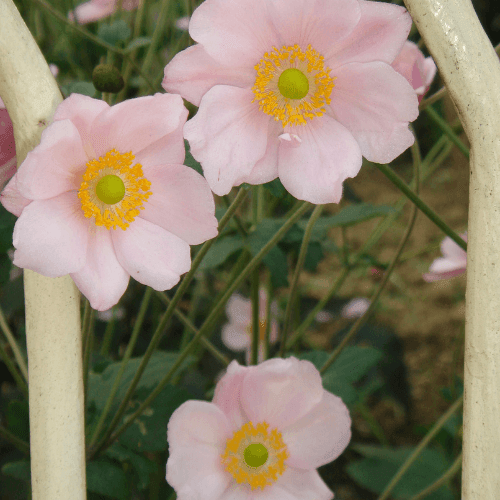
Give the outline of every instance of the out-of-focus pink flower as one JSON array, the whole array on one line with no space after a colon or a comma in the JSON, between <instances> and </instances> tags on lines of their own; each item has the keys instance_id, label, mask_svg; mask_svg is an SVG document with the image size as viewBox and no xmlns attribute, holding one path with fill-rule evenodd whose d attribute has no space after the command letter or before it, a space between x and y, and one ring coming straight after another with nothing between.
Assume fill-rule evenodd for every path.
<instances>
[{"instance_id":1,"label":"out-of-focus pink flower","mask_svg":"<svg viewBox=\"0 0 500 500\"><path fill-rule=\"evenodd\" d=\"M14 137L13 124L3 102L0 97L0 192L6 183L16 172L16 153Z\"/></svg>"},{"instance_id":2,"label":"out-of-focus pink flower","mask_svg":"<svg viewBox=\"0 0 500 500\"><path fill-rule=\"evenodd\" d=\"M128 100L111 107L103 101L73 93L56 110L53 123L44 130L40 144L30 153L5 188L0 199L6 209L18 216L13 235L15 265L33 270L48 277L58 277L69 274L95 310L104 311L115 305L126 290L130 277L157 290L166 290L178 283L180 276L191 268L190 245L199 244L217 235L217 223L213 196L205 179L192 169L183 165L185 154L182 130L188 114L180 96L161 94Z\"/></svg>"},{"instance_id":3,"label":"out-of-focus pink flower","mask_svg":"<svg viewBox=\"0 0 500 500\"><path fill-rule=\"evenodd\" d=\"M217 384L212 402L190 401L184 403L173 413L168 425L169 458L167 464L167 481L176 490L178 500L187 500L201 498L212 500L330 500L334 496L320 477L316 469L338 457L349 443L351 436L351 421L348 410L340 398L323 389L321 376L312 363L291 357L286 359L271 359L256 366L242 367L235 360L228 366L226 374Z\"/></svg>"},{"instance_id":4,"label":"out-of-focus pink flower","mask_svg":"<svg viewBox=\"0 0 500 500\"><path fill-rule=\"evenodd\" d=\"M189 16L185 16L176 20L175 23L176 28L182 31L188 31L189 24L190 18Z\"/></svg>"},{"instance_id":5,"label":"out-of-focus pink flower","mask_svg":"<svg viewBox=\"0 0 500 500\"><path fill-rule=\"evenodd\" d=\"M226 305L226 312L229 322L223 326L221 336L223 343L229 348L236 351L246 350L247 358L248 363L250 359L252 339L252 301L237 294L233 294ZM266 290L260 289L259 314L259 343L258 358L259 362L263 361L264 355L264 343L267 324L266 317L267 295ZM270 344L274 344L278 339L278 326L276 318L277 314L277 305L274 301L271 306Z\"/></svg>"},{"instance_id":6,"label":"out-of-focus pink flower","mask_svg":"<svg viewBox=\"0 0 500 500\"><path fill-rule=\"evenodd\" d=\"M406 78L415 90L418 96L420 102L429 89L436 74L437 68L432 57L425 57L416 44L410 41L406 41L400 53L392 63L392 67L399 73Z\"/></svg>"},{"instance_id":7,"label":"out-of-focus pink flower","mask_svg":"<svg viewBox=\"0 0 500 500\"><path fill-rule=\"evenodd\" d=\"M57 77L59 73L59 69L57 65L53 64L49 64L49 68L52 74L55 78Z\"/></svg>"},{"instance_id":8,"label":"out-of-focus pink flower","mask_svg":"<svg viewBox=\"0 0 500 500\"><path fill-rule=\"evenodd\" d=\"M112 308L104 311L99 311L97 314L98 319L104 322L110 322L112 319L117 320L123 319L125 315L125 311L124 307L116 306Z\"/></svg>"},{"instance_id":9,"label":"out-of-focus pink flower","mask_svg":"<svg viewBox=\"0 0 500 500\"><path fill-rule=\"evenodd\" d=\"M423 279L427 282L432 282L444 279L448 279L464 273L466 269L467 253L448 236L441 242L441 250L443 257L435 259L431 265L428 273L423 274ZM467 231L459 236L465 241L467 241Z\"/></svg>"},{"instance_id":10,"label":"out-of-focus pink flower","mask_svg":"<svg viewBox=\"0 0 500 500\"><path fill-rule=\"evenodd\" d=\"M371 303L371 301L365 298L362 297L358 298L353 299L345 305L343 307L341 310L341 317L348 319L352 319L361 317L368 309Z\"/></svg>"},{"instance_id":11,"label":"out-of-focus pink flower","mask_svg":"<svg viewBox=\"0 0 500 500\"><path fill-rule=\"evenodd\" d=\"M76 18L79 24L87 24L111 16L118 8L119 0L91 0L81 4L76 7L75 12L71 11L68 14L68 18L73 21ZM138 8L141 0L122 0L122 9L129 11Z\"/></svg>"},{"instance_id":12,"label":"out-of-focus pink flower","mask_svg":"<svg viewBox=\"0 0 500 500\"><path fill-rule=\"evenodd\" d=\"M403 7L380 2L349 0L247 0L206 0L194 11L189 24L189 35L199 43L179 53L166 67L163 87L169 92L176 92L199 107L198 114L185 125L184 135L190 144L192 154L202 165L205 176L215 194L224 195L241 183L262 184L279 177L286 189L296 198L319 204L341 201L343 180L359 173L363 156L373 162L388 163L408 148L415 140L407 125L418 117L418 101L415 92L405 79L390 66L402 48L411 26L411 18Z\"/></svg>"}]
</instances>

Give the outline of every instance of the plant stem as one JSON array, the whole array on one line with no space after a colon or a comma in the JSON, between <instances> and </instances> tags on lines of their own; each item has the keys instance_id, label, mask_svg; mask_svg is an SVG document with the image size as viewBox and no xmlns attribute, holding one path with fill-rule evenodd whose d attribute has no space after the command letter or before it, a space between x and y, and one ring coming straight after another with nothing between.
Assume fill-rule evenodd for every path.
<instances>
[{"instance_id":1,"label":"plant stem","mask_svg":"<svg viewBox=\"0 0 500 500\"><path fill-rule=\"evenodd\" d=\"M13 377L18 387L23 393L28 400L28 387L26 382L18 371L14 363L10 357L5 350L2 342L0 340L0 357Z\"/></svg>"},{"instance_id":2,"label":"plant stem","mask_svg":"<svg viewBox=\"0 0 500 500\"><path fill-rule=\"evenodd\" d=\"M26 381L28 381L28 372L26 363L12 332L9 327L2 310L0 306L0 327L4 334L11 348L18 365L20 371Z\"/></svg>"},{"instance_id":3,"label":"plant stem","mask_svg":"<svg viewBox=\"0 0 500 500\"><path fill-rule=\"evenodd\" d=\"M16 436L12 433L6 428L2 425L0 425L0 436L15 446L19 450L24 454L28 456L30 455L30 449L29 444L24 441Z\"/></svg>"}]
</instances>

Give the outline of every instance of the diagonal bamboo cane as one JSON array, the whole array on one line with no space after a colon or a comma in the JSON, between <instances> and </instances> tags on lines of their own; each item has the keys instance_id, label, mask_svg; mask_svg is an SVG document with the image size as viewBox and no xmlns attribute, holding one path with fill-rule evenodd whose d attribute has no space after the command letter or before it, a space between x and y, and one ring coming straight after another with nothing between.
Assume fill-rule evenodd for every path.
<instances>
[{"instance_id":1,"label":"diagonal bamboo cane","mask_svg":"<svg viewBox=\"0 0 500 500\"><path fill-rule=\"evenodd\" d=\"M26 311L26 329L28 354L32 500L82 500L86 499L82 363L79 306L79 292L70 277L48 278L26 269L24 275ZM57 106L63 100L44 58L16 8L12 0L1 0L0 5L0 94L6 105L13 123L18 164L22 162L28 153L39 143L42 131L50 121Z\"/></svg>"},{"instance_id":2,"label":"diagonal bamboo cane","mask_svg":"<svg viewBox=\"0 0 500 500\"><path fill-rule=\"evenodd\" d=\"M500 239L500 64L497 56L481 26L469 0L405 0L406 5L439 69L471 144L470 168L467 281L466 306L464 431L462 490L462 500L494 500L499 498L500 484L500 433L498 429L500 417L500 295L498 288L500 273L498 246Z\"/></svg>"}]
</instances>

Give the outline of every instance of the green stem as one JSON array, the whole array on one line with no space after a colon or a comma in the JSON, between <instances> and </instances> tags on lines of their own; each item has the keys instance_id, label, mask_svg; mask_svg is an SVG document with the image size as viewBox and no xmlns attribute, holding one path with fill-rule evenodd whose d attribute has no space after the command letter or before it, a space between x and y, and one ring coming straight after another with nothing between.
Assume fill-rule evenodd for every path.
<instances>
[{"instance_id":1,"label":"green stem","mask_svg":"<svg viewBox=\"0 0 500 500\"><path fill-rule=\"evenodd\" d=\"M88 385L88 378L90 366L90 361L93 347L94 335L93 336L94 331L92 326L94 315L94 311L91 307L89 301L85 298L84 315L82 330L82 342L84 347L83 358L83 380L85 400L86 402L86 397Z\"/></svg>"},{"instance_id":2,"label":"green stem","mask_svg":"<svg viewBox=\"0 0 500 500\"><path fill-rule=\"evenodd\" d=\"M460 139L455 133L452 128L432 107L433 106L428 105L425 109L425 111L428 115L450 139L466 157L468 160L470 155L469 149Z\"/></svg>"},{"instance_id":3,"label":"green stem","mask_svg":"<svg viewBox=\"0 0 500 500\"><path fill-rule=\"evenodd\" d=\"M403 192L426 216L448 236L464 250L467 251L467 243L450 228L438 215L415 194L411 190L403 180L386 165L380 164L375 164L378 169L391 180L395 186Z\"/></svg>"},{"instance_id":4,"label":"green stem","mask_svg":"<svg viewBox=\"0 0 500 500\"><path fill-rule=\"evenodd\" d=\"M258 365L258 357L260 334L259 293L259 271L258 267L251 273L250 282L251 280L251 293L252 315L252 331L251 354L250 365ZM259 220L258 215L258 186L252 186L252 224L256 226Z\"/></svg>"},{"instance_id":5,"label":"green stem","mask_svg":"<svg viewBox=\"0 0 500 500\"><path fill-rule=\"evenodd\" d=\"M331 364L336 360L344 348L348 343L358 332L368 319L373 311L393 271L413 229L417 213L417 207L413 204L410 220L389 267L384 274L381 282L373 297L371 298L371 302L367 310L354 324L327 360L320 370L320 373L323 375ZM420 184L420 170L421 162L419 146L416 139L412 148L415 186L415 192L418 196Z\"/></svg>"},{"instance_id":6,"label":"green stem","mask_svg":"<svg viewBox=\"0 0 500 500\"><path fill-rule=\"evenodd\" d=\"M463 405L463 395L455 401L455 402L440 418L418 445L410 456L406 460L392 479L378 499L379 500L386 500L404 475L421 453L441 429L452 415Z\"/></svg>"},{"instance_id":7,"label":"green stem","mask_svg":"<svg viewBox=\"0 0 500 500\"><path fill-rule=\"evenodd\" d=\"M233 217L233 221L237 229L240 233L243 238L245 238L248 234L243 225L240 218L236 213ZM225 203L228 208L231 204L229 197L225 194L222 198L223 202Z\"/></svg>"},{"instance_id":8,"label":"green stem","mask_svg":"<svg viewBox=\"0 0 500 500\"><path fill-rule=\"evenodd\" d=\"M28 381L28 372L26 363L12 332L9 327L5 317L0 306L0 327L4 334L11 348L18 365L20 371L26 381Z\"/></svg>"},{"instance_id":9,"label":"green stem","mask_svg":"<svg viewBox=\"0 0 500 500\"><path fill-rule=\"evenodd\" d=\"M201 336L207 334L212 328L214 323L223 309L228 299L246 277L254 270L269 251L273 247L280 241L300 217L310 208L310 204L303 201L293 214L289 217L287 221L249 263L214 306L197 334L179 355L176 361L169 371L158 385L127 421L106 441L96 447L91 456L93 456L97 453L111 444L133 423L160 393L173 376L185 359L191 352L197 344ZM174 303L175 295L169 307L170 309Z\"/></svg>"},{"instance_id":10,"label":"green stem","mask_svg":"<svg viewBox=\"0 0 500 500\"><path fill-rule=\"evenodd\" d=\"M27 399L29 398L28 391L28 387L26 382L18 371L14 363L10 357L5 350L2 342L0 340L0 357L3 361L7 367L7 368L13 377L18 387L23 393Z\"/></svg>"},{"instance_id":11,"label":"green stem","mask_svg":"<svg viewBox=\"0 0 500 500\"><path fill-rule=\"evenodd\" d=\"M462 464L462 452L461 452L449 469L439 478L433 483L421 491L409 500L422 500L429 496L432 493L440 488L447 483L460 471Z\"/></svg>"},{"instance_id":12,"label":"green stem","mask_svg":"<svg viewBox=\"0 0 500 500\"><path fill-rule=\"evenodd\" d=\"M28 456L30 455L30 447L28 443L21 439L16 436L7 429L4 426L0 425L0 436L15 446L19 450L24 454Z\"/></svg>"},{"instance_id":13,"label":"green stem","mask_svg":"<svg viewBox=\"0 0 500 500\"><path fill-rule=\"evenodd\" d=\"M292 316L296 299L298 292L298 285L299 279L305 260L313 228L321 214L324 207L323 205L317 205L313 211L307 224L301 245L290 289L289 296L285 313L285 319L283 327L279 356L284 357L285 356L287 335L292 322Z\"/></svg>"},{"instance_id":14,"label":"green stem","mask_svg":"<svg viewBox=\"0 0 500 500\"><path fill-rule=\"evenodd\" d=\"M273 288L271 278L268 273L266 280L266 290L267 294L266 311L265 315L266 319L266 327L264 340L263 351L263 361L267 360L269 356L270 336L272 318L271 317L271 309L273 293Z\"/></svg>"},{"instance_id":15,"label":"green stem","mask_svg":"<svg viewBox=\"0 0 500 500\"><path fill-rule=\"evenodd\" d=\"M103 357L107 357L109 353L110 348L113 337L115 322L114 309L111 318L107 323L101 346L100 353Z\"/></svg>"},{"instance_id":16,"label":"green stem","mask_svg":"<svg viewBox=\"0 0 500 500\"><path fill-rule=\"evenodd\" d=\"M116 413L101 440L92 447L90 447L89 456L89 460L93 458L105 445L127 408L128 404L153 353L161 339L167 324L173 314L178 302L180 301L192 280L202 260L212 245L218 239L218 236L206 242L199 251L193 261L190 271L186 274L173 297L166 311L160 321L147 349L124 397ZM219 222L219 236L227 224L248 193L245 188L240 188L238 193L233 202ZM186 348L186 349L192 344L193 340Z\"/></svg>"},{"instance_id":17,"label":"green stem","mask_svg":"<svg viewBox=\"0 0 500 500\"><path fill-rule=\"evenodd\" d=\"M88 448L90 449L96 442L103 427L112 405L117 392L124 372L134 350L147 310L152 294L152 289L147 286L145 291L134 326L133 331L122 360L119 371L116 376L102 412L94 430Z\"/></svg>"}]
</instances>

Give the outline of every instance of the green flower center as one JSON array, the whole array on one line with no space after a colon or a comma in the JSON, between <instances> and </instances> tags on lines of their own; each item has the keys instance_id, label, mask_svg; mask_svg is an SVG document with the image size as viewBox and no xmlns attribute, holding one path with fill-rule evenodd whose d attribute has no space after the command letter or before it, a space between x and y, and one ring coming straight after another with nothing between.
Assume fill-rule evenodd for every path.
<instances>
[{"instance_id":1,"label":"green flower center","mask_svg":"<svg viewBox=\"0 0 500 500\"><path fill-rule=\"evenodd\" d=\"M124 198L125 194L125 187L124 183L120 177L116 175L106 175L100 179L96 186L96 194L99 199L106 204L113 205L119 202Z\"/></svg>"},{"instance_id":2,"label":"green flower center","mask_svg":"<svg viewBox=\"0 0 500 500\"><path fill-rule=\"evenodd\" d=\"M244 451L244 459L247 465L254 468L257 468L265 464L268 458L269 454L267 448L263 444L259 443L253 443L246 447Z\"/></svg>"},{"instance_id":3,"label":"green flower center","mask_svg":"<svg viewBox=\"0 0 500 500\"><path fill-rule=\"evenodd\" d=\"M295 68L289 68L282 72L278 81L278 88L281 94L286 98L298 100L303 98L308 94L309 88L309 81L302 71Z\"/></svg>"}]
</instances>

